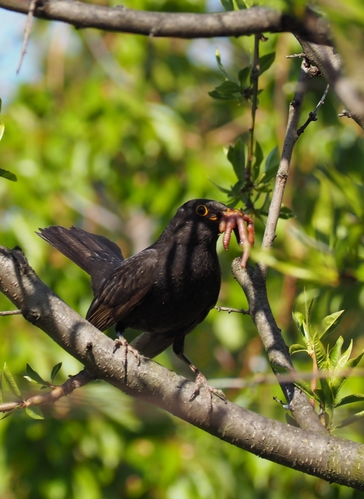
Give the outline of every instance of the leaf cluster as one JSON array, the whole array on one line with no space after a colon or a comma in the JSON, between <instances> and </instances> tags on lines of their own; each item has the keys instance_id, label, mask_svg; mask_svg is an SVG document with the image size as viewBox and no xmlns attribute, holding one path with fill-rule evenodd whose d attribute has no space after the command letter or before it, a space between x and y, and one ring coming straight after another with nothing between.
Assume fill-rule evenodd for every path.
<instances>
[{"instance_id":1,"label":"leaf cluster","mask_svg":"<svg viewBox=\"0 0 364 499\"><path fill-rule=\"evenodd\" d=\"M345 383L361 360L364 354L364 350L356 356L351 358L353 346L353 339L343 352L344 337L339 336L332 347L326 340L336 328L344 311L340 310L323 318L319 327L315 328L310 322L309 313L311 307L306 308L306 315L298 311L293 311L293 317L298 330L301 334L302 343L290 345L290 354L304 352L312 359L313 369L313 378L310 386L304 381L296 382L297 386L303 390L319 407L319 416L327 428L332 428L335 409L352 403L364 401L364 394L352 394L342 397L340 393ZM364 417L364 412L362 411L345 419L335 426L336 428L348 425Z\"/></svg>"}]
</instances>

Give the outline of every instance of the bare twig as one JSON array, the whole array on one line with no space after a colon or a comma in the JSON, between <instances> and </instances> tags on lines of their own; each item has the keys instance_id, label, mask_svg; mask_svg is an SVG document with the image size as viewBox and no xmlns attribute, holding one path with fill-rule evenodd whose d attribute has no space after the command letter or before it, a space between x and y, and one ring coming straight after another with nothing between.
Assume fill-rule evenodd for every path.
<instances>
[{"instance_id":1,"label":"bare twig","mask_svg":"<svg viewBox=\"0 0 364 499\"><path fill-rule=\"evenodd\" d=\"M214 307L218 312L223 311L230 313L240 313L245 315L249 315L249 310L239 309L227 307L214 306L216 307Z\"/></svg>"},{"instance_id":2,"label":"bare twig","mask_svg":"<svg viewBox=\"0 0 364 499\"><path fill-rule=\"evenodd\" d=\"M292 58L305 58L305 54L302 52L300 53L299 53L288 55L286 57L287 59Z\"/></svg>"},{"instance_id":3,"label":"bare twig","mask_svg":"<svg viewBox=\"0 0 364 499\"><path fill-rule=\"evenodd\" d=\"M318 103L315 108L314 111L309 113L309 116L305 123L297 130L297 135L300 136L305 130L311 122L316 121L317 121L317 115L318 111L320 108L324 103L329 90L329 85L327 85L323 95Z\"/></svg>"},{"instance_id":4,"label":"bare twig","mask_svg":"<svg viewBox=\"0 0 364 499\"><path fill-rule=\"evenodd\" d=\"M23 313L19 310L13 310L9 311L0 311L0 316L7 316L16 315L20 315Z\"/></svg>"},{"instance_id":5,"label":"bare twig","mask_svg":"<svg viewBox=\"0 0 364 499\"><path fill-rule=\"evenodd\" d=\"M343 117L352 118L352 114L349 112L345 110L342 111L342 112L338 114L338 117Z\"/></svg>"},{"instance_id":6,"label":"bare twig","mask_svg":"<svg viewBox=\"0 0 364 499\"><path fill-rule=\"evenodd\" d=\"M22 401L8 402L0 405L0 412L4 413L12 411L16 409L24 409L28 407L49 404L53 404L61 398L71 394L75 389L80 388L96 378L85 369L71 377L64 383L60 386L55 387L49 392L36 395Z\"/></svg>"},{"instance_id":7,"label":"bare twig","mask_svg":"<svg viewBox=\"0 0 364 499\"><path fill-rule=\"evenodd\" d=\"M297 132L298 124L302 102L306 91L309 80L309 68L303 60L294 97L290 105L286 133L280 163L276 177L276 181L269 210L267 221L262 244L262 248L268 248L272 247L276 234L276 229L285 188L287 180L293 151L293 149L298 138ZM260 263L263 274L266 275L266 267Z\"/></svg>"},{"instance_id":8,"label":"bare twig","mask_svg":"<svg viewBox=\"0 0 364 499\"><path fill-rule=\"evenodd\" d=\"M20 70L22 63L24 57L26 52L28 42L31 30L31 27L34 14L37 2L37 0L31 0L29 6L27 20L24 32L24 36L21 54L19 63L16 72L16 74L18 74Z\"/></svg>"},{"instance_id":9,"label":"bare twig","mask_svg":"<svg viewBox=\"0 0 364 499\"><path fill-rule=\"evenodd\" d=\"M256 114L258 107L258 83L260 70L259 59L259 54L260 34L256 34L254 38L254 42L253 61L250 80L251 80L252 90L251 119L251 124L249 128L248 155L245 171L245 186L248 196L248 200L246 208L249 210L252 206L252 203L250 199L250 194L252 185L251 178L251 171L254 154L254 138Z\"/></svg>"}]
</instances>

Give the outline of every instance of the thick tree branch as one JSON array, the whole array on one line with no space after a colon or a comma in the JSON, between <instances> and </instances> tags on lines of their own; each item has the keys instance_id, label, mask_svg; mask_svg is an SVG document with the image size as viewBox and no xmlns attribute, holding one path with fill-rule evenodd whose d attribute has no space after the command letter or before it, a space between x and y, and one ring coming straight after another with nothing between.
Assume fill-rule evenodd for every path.
<instances>
[{"instance_id":1,"label":"thick tree branch","mask_svg":"<svg viewBox=\"0 0 364 499\"><path fill-rule=\"evenodd\" d=\"M169 13L140 11L118 6L113 8L76 1L60 0L39 0L33 16L45 19L62 21L78 28L96 28L104 30L139 34L158 37L197 38L249 35L262 32L283 32L288 31L317 43L329 43L329 33L326 27L309 11L301 21L292 17L267 8L256 7L241 11L202 14L188 13ZM0 0L0 7L27 15L30 5L30 0Z\"/></svg>"},{"instance_id":2,"label":"thick tree branch","mask_svg":"<svg viewBox=\"0 0 364 499\"><path fill-rule=\"evenodd\" d=\"M215 398L211 401L209 392L203 390L195 400L189 401L196 385L150 360L142 357L139 366L133 354L128 354L127 373L123 361L124 352L114 349L114 342L83 319L60 299L40 280L29 266L22 252L18 249L11 251L6 248L0 248L0 290L22 311L25 318L44 331L63 348L84 364L88 371L132 396L148 401L162 408L219 438L255 454L281 464L322 478L329 481L347 485L360 490L364 490L364 446L332 436L327 433L313 433L262 417L232 403Z\"/></svg>"},{"instance_id":3,"label":"thick tree branch","mask_svg":"<svg viewBox=\"0 0 364 499\"><path fill-rule=\"evenodd\" d=\"M340 58L332 46L332 37L326 22L309 9L301 20L265 7L255 7L240 11L201 14L189 13L172 13L140 11L118 6L113 8L76 1L62 0L37 0L34 16L42 19L60 21L73 25L78 28L95 28L103 30L138 34L156 37L172 37L189 39L228 36L239 36L257 34L265 32L292 32L301 44L307 57L315 63L327 80L331 88L346 107L349 115L364 129L364 98L355 88L353 82L342 74ZM27 14L32 6L32 0L0 0L0 8Z\"/></svg>"}]
</instances>

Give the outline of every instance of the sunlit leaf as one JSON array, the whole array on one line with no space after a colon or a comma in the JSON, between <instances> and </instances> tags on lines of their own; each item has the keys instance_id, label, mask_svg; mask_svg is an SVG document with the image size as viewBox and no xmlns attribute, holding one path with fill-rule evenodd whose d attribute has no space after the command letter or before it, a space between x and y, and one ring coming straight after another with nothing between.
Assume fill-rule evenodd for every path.
<instances>
[{"instance_id":1,"label":"sunlit leaf","mask_svg":"<svg viewBox=\"0 0 364 499\"><path fill-rule=\"evenodd\" d=\"M221 55L218 49L216 49L215 54L216 59L219 69L223 75L226 80L230 80L230 78L223 65L221 59ZM233 10L232 1L233 0L225 0L228 1L226 2L231 4L231 9L226 9L229 10Z\"/></svg>"},{"instance_id":2,"label":"sunlit leaf","mask_svg":"<svg viewBox=\"0 0 364 499\"><path fill-rule=\"evenodd\" d=\"M334 346L329 353L330 365L331 368L335 368L337 365L339 361L341 355L342 349L342 347L344 340L342 336L340 336L337 340Z\"/></svg>"},{"instance_id":3,"label":"sunlit leaf","mask_svg":"<svg viewBox=\"0 0 364 499\"><path fill-rule=\"evenodd\" d=\"M5 170L1 168L0 169L0 177L2 177L14 182L18 181L16 175L9 171Z\"/></svg>"},{"instance_id":4,"label":"sunlit leaf","mask_svg":"<svg viewBox=\"0 0 364 499\"><path fill-rule=\"evenodd\" d=\"M29 406L25 408L27 415L33 419L40 420L44 420L44 418L43 414L41 410L38 406Z\"/></svg>"},{"instance_id":5,"label":"sunlit leaf","mask_svg":"<svg viewBox=\"0 0 364 499\"><path fill-rule=\"evenodd\" d=\"M273 52L263 56L259 59L259 63L260 67L259 75L263 74L266 70L267 71L274 61L275 57L275 52Z\"/></svg>"},{"instance_id":6,"label":"sunlit leaf","mask_svg":"<svg viewBox=\"0 0 364 499\"><path fill-rule=\"evenodd\" d=\"M342 398L337 402L335 403L335 407L339 407L345 405L358 402L363 402L364 400L364 394L351 394L353 395L349 395Z\"/></svg>"},{"instance_id":7,"label":"sunlit leaf","mask_svg":"<svg viewBox=\"0 0 364 499\"><path fill-rule=\"evenodd\" d=\"M307 348L304 346L300 344L293 344L289 346L289 351L291 355L297 353L302 352L306 352L307 354Z\"/></svg>"},{"instance_id":8,"label":"sunlit leaf","mask_svg":"<svg viewBox=\"0 0 364 499\"><path fill-rule=\"evenodd\" d=\"M359 412L346 418L334 427L337 428L342 428L351 424L353 424L357 422L362 420L364 417L364 411L360 411L362 412Z\"/></svg>"},{"instance_id":9,"label":"sunlit leaf","mask_svg":"<svg viewBox=\"0 0 364 499\"><path fill-rule=\"evenodd\" d=\"M53 382L58 373L62 366L62 362L61 362L57 364L53 367L51 374L51 378L52 382Z\"/></svg>"},{"instance_id":10,"label":"sunlit leaf","mask_svg":"<svg viewBox=\"0 0 364 499\"><path fill-rule=\"evenodd\" d=\"M9 387L14 395L19 398L22 398L22 396L18 386L8 367L6 363L4 365L3 372L4 376Z\"/></svg>"},{"instance_id":11,"label":"sunlit leaf","mask_svg":"<svg viewBox=\"0 0 364 499\"><path fill-rule=\"evenodd\" d=\"M32 367L28 364L27 363L26 368L25 375L29 378L35 382L39 384L44 385L46 384L46 382Z\"/></svg>"},{"instance_id":12,"label":"sunlit leaf","mask_svg":"<svg viewBox=\"0 0 364 499\"><path fill-rule=\"evenodd\" d=\"M319 332L319 336L321 340L322 340L326 339L329 334L335 329L338 324L338 321L341 316L344 312L344 310L340 310L340 311L334 313L327 316L322 320L321 324L321 328Z\"/></svg>"}]
</instances>

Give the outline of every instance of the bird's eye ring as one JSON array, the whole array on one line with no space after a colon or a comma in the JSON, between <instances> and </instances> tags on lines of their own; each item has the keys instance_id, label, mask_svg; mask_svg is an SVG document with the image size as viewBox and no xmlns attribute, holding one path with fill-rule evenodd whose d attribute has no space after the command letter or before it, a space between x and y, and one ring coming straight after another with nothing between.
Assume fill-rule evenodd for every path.
<instances>
[{"instance_id":1,"label":"bird's eye ring","mask_svg":"<svg viewBox=\"0 0 364 499\"><path fill-rule=\"evenodd\" d=\"M201 216L206 216L208 213L209 212L206 206L204 205L198 205L196 209L196 213Z\"/></svg>"}]
</instances>

